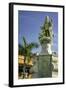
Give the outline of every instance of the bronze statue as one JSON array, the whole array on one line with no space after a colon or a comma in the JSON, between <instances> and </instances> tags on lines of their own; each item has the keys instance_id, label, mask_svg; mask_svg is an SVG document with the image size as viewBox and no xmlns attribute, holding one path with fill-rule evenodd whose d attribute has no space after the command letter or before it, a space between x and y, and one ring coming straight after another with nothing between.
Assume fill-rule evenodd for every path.
<instances>
[{"instance_id":1,"label":"bronze statue","mask_svg":"<svg viewBox=\"0 0 66 90\"><path fill-rule=\"evenodd\" d=\"M41 42L42 44L47 37L49 39L52 40L53 34L52 27L53 29L53 24L52 19L48 16L46 16L45 21L42 27L41 28L42 31L41 32L39 35L40 44Z\"/></svg>"}]
</instances>

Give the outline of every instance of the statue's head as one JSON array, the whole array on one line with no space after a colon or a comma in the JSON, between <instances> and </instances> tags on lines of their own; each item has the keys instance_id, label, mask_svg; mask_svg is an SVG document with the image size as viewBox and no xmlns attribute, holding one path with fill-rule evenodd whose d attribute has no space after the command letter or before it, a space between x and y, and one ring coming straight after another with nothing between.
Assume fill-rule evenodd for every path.
<instances>
[{"instance_id":1,"label":"statue's head","mask_svg":"<svg viewBox=\"0 0 66 90\"><path fill-rule=\"evenodd\" d=\"M50 19L49 16L46 16L45 21L45 23L49 23Z\"/></svg>"}]
</instances>

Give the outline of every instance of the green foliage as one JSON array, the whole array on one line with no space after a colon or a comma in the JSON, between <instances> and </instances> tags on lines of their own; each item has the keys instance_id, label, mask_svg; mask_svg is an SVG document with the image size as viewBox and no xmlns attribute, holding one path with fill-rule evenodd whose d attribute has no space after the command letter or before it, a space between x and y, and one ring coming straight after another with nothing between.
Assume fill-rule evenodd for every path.
<instances>
[{"instance_id":1,"label":"green foliage","mask_svg":"<svg viewBox=\"0 0 66 90\"><path fill-rule=\"evenodd\" d=\"M23 44L21 45L19 45L19 55L24 55L28 61L30 60L32 53L33 52L31 52L33 48L38 48L38 44L33 42L31 43L27 43L27 42L24 36L22 40Z\"/></svg>"}]
</instances>

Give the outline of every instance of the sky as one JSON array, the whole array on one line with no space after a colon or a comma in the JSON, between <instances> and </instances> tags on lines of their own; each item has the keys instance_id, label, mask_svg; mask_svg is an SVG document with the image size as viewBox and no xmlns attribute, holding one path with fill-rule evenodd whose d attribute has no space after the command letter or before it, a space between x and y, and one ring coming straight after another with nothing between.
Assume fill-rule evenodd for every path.
<instances>
[{"instance_id":1,"label":"sky","mask_svg":"<svg viewBox=\"0 0 66 90\"><path fill-rule=\"evenodd\" d=\"M58 13L56 12L47 12L33 11L18 11L18 32L19 30L18 37L18 43L21 44L22 44L22 37L24 36L26 39L28 43L35 42L36 42L40 45L39 48L35 49L32 50L33 53L38 53L36 52L40 53L41 51L41 46L38 38L39 36L40 31L41 33L41 28L40 28L44 23L45 18L46 16L50 16L52 18L53 22L53 31L54 35L53 42L52 51L58 53Z\"/></svg>"}]
</instances>

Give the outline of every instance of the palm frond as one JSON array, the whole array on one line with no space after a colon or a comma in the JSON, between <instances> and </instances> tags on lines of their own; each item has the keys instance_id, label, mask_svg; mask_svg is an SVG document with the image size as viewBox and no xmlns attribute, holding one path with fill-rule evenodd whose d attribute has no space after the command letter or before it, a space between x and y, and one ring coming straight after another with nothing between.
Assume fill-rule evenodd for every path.
<instances>
[{"instance_id":1,"label":"palm frond","mask_svg":"<svg viewBox=\"0 0 66 90\"><path fill-rule=\"evenodd\" d=\"M39 45L36 43L31 43L27 45L27 48L31 50L34 48L38 48Z\"/></svg>"},{"instance_id":2,"label":"palm frond","mask_svg":"<svg viewBox=\"0 0 66 90\"><path fill-rule=\"evenodd\" d=\"M26 47L27 46L27 42L24 36L23 39L23 47Z\"/></svg>"}]
</instances>

